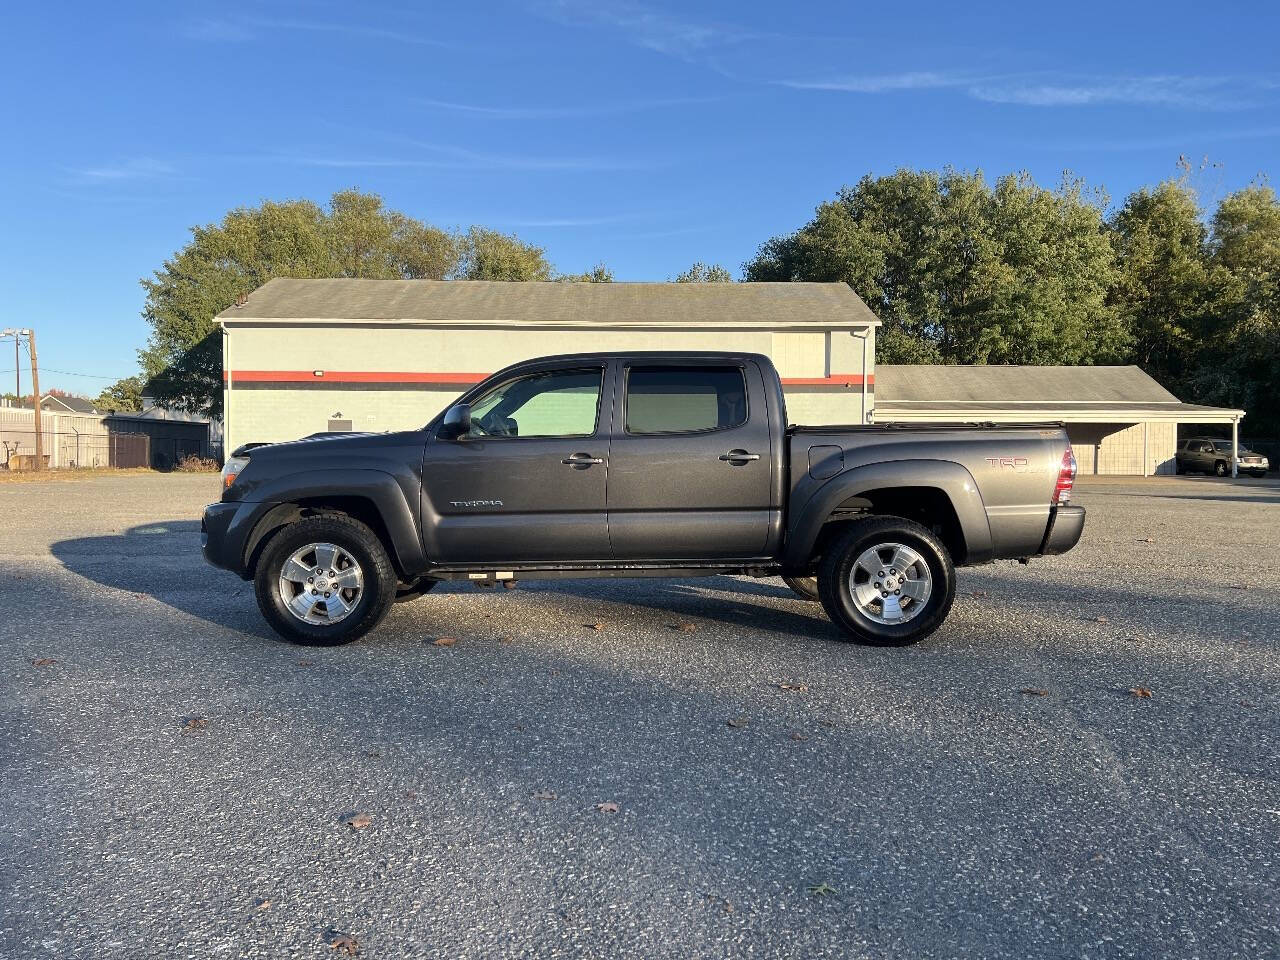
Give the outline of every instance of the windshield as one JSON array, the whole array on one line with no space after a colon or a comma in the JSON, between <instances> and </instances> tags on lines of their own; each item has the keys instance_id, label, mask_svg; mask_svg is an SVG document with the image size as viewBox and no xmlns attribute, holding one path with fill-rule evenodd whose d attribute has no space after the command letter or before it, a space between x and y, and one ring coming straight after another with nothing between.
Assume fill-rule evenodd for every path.
<instances>
[{"instance_id":1,"label":"windshield","mask_svg":"<svg viewBox=\"0 0 1280 960\"><path fill-rule=\"evenodd\" d=\"M1217 451L1224 452L1230 452L1232 449L1232 444L1228 441L1215 441L1214 446ZM1239 451L1242 453L1246 451L1246 445L1243 443L1239 443Z\"/></svg>"}]
</instances>

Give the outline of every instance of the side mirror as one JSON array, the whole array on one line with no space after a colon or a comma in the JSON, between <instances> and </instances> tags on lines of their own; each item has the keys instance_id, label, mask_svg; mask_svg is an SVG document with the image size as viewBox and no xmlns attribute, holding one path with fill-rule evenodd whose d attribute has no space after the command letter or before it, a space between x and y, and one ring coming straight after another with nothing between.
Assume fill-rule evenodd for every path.
<instances>
[{"instance_id":1,"label":"side mirror","mask_svg":"<svg viewBox=\"0 0 1280 960\"><path fill-rule=\"evenodd\" d=\"M437 432L437 437L442 440L456 440L470 432L471 426L471 409L469 404L459 403L449 408Z\"/></svg>"}]
</instances>

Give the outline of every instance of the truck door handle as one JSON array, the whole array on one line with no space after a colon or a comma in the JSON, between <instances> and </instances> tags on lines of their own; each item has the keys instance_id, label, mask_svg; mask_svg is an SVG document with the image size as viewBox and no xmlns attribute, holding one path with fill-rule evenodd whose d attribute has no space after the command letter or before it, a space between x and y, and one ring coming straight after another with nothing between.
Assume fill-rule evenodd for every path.
<instances>
[{"instance_id":1,"label":"truck door handle","mask_svg":"<svg viewBox=\"0 0 1280 960\"><path fill-rule=\"evenodd\" d=\"M759 454L753 454L741 449L734 449L725 454L720 455L719 460L729 462L738 465L744 464L750 461L756 461L761 458Z\"/></svg>"},{"instance_id":2,"label":"truck door handle","mask_svg":"<svg viewBox=\"0 0 1280 960\"><path fill-rule=\"evenodd\" d=\"M593 457L585 453L577 453L561 460L562 464L577 467L586 468L594 464L603 464L603 458Z\"/></svg>"}]
</instances>

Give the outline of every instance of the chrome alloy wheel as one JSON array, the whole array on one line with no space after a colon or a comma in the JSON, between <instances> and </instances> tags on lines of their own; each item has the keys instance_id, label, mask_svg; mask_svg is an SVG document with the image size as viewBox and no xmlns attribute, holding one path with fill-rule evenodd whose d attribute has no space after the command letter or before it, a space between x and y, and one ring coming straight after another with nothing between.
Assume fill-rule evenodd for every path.
<instances>
[{"instance_id":1,"label":"chrome alloy wheel","mask_svg":"<svg viewBox=\"0 0 1280 960\"><path fill-rule=\"evenodd\" d=\"M868 549L859 556L849 573L849 587L855 606L862 615L879 624L899 624L908 622L918 616L924 608L932 591L932 574L924 558L911 547L898 543L882 543Z\"/></svg>"},{"instance_id":2,"label":"chrome alloy wheel","mask_svg":"<svg viewBox=\"0 0 1280 960\"><path fill-rule=\"evenodd\" d=\"M304 546L292 553L283 565L279 579L280 596L285 606L297 619L312 625L327 625L337 623L349 615L359 603L364 587L363 573L359 564L349 552L332 543L312 543Z\"/></svg>"}]
</instances>

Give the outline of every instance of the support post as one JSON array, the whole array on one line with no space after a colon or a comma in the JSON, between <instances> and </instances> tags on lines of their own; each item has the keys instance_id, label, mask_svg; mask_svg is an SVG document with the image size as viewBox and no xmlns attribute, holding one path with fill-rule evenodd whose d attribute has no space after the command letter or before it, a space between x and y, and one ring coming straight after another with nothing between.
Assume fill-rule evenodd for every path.
<instances>
[{"instance_id":1,"label":"support post","mask_svg":"<svg viewBox=\"0 0 1280 960\"><path fill-rule=\"evenodd\" d=\"M1149 421L1143 421L1143 478L1149 476Z\"/></svg>"},{"instance_id":2,"label":"support post","mask_svg":"<svg viewBox=\"0 0 1280 960\"><path fill-rule=\"evenodd\" d=\"M43 441L42 434L40 394L38 380L38 366L35 333L33 329L27 331L29 343L33 389L33 423L35 435L34 445L35 453L34 469L38 471L43 469Z\"/></svg>"},{"instance_id":3,"label":"support post","mask_svg":"<svg viewBox=\"0 0 1280 960\"><path fill-rule=\"evenodd\" d=\"M1239 458L1238 453L1238 430L1239 418L1237 417L1232 419L1232 454L1231 475L1233 479L1238 477L1238 462Z\"/></svg>"}]
</instances>

